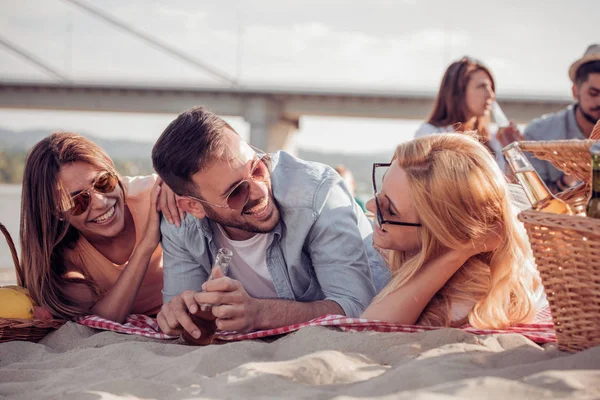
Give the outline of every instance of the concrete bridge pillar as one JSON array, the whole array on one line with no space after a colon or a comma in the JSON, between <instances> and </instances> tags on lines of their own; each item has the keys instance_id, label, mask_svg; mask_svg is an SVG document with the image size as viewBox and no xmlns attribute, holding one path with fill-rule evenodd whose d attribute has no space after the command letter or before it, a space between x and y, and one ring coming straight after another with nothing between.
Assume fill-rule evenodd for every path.
<instances>
[{"instance_id":1,"label":"concrete bridge pillar","mask_svg":"<svg viewBox=\"0 0 600 400\"><path fill-rule=\"evenodd\" d=\"M280 104L272 100L265 98L255 98L248 101L243 114L244 119L250 124L250 144L262 150L269 152L280 150L284 150L292 154L297 154L295 137L299 126L299 121L285 118L282 113Z\"/></svg>"}]
</instances>

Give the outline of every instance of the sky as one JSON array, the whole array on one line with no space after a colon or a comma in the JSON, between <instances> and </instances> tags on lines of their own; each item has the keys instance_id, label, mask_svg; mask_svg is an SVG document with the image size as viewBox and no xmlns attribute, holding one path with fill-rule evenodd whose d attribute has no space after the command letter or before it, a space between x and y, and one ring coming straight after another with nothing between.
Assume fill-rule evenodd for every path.
<instances>
[{"instance_id":1,"label":"sky","mask_svg":"<svg viewBox=\"0 0 600 400\"><path fill-rule=\"evenodd\" d=\"M194 57L223 74L233 77L244 86L266 86L320 89L334 88L435 93L445 68L453 61L467 55L480 59L489 66L495 76L498 98L514 96L570 98L570 84L567 74L568 66L582 55L588 44L600 41L597 18L600 8L597 0L556 1L524 0L483 1L467 0L376 0L360 2L336 0L264 1L112 0L76 0L88 4ZM71 81L197 86L222 85L214 76L180 61L92 16L67 0L2 0L0 4L0 37L27 51ZM155 140L175 115L36 111L0 109L0 126L13 129L43 128L87 132L106 137L124 137L140 140ZM411 137L420 121L304 117L296 141L299 147L335 151L359 152L384 150ZM53 81L53 77L0 45L0 80ZM238 116L229 119L243 136L248 132L248 125Z\"/></svg>"}]
</instances>

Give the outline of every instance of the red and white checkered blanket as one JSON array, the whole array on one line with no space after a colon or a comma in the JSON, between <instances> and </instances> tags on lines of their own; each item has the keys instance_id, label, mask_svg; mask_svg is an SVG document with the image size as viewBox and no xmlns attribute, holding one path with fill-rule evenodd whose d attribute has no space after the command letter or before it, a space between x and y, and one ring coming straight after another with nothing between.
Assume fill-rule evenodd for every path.
<instances>
[{"instance_id":1,"label":"red and white checkered blanket","mask_svg":"<svg viewBox=\"0 0 600 400\"><path fill-rule=\"evenodd\" d=\"M215 339L227 341L237 341L249 339L255 339L286 334L308 326L325 326L334 327L346 331L404 332L413 333L441 329L436 327L396 324L359 318L350 318L340 315L327 315L304 323L291 325L279 328L259 331L243 334L232 332L217 332ZM161 332L155 319L141 314L134 314L129 316L126 324L121 324L92 315L80 318L77 322L82 325L88 326L93 328L143 336L159 339L173 339L177 337L167 335ZM483 335L505 333L518 333L537 343L556 342L556 337L549 308L539 310L533 322L528 324L519 324L504 330L484 329L479 329L466 325L460 328L466 332Z\"/></svg>"}]
</instances>

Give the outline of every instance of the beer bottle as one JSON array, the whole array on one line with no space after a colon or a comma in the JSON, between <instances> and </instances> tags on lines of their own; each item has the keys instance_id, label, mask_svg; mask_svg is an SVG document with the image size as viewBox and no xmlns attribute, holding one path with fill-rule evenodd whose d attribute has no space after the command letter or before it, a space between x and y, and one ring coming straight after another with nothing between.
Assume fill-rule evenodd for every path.
<instances>
[{"instance_id":1,"label":"beer bottle","mask_svg":"<svg viewBox=\"0 0 600 400\"><path fill-rule=\"evenodd\" d=\"M517 179L524 190L534 210L552 213L574 215L569 205L552 195L548 188L533 167L520 148L518 142L514 142L503 148L503 153L508 163L511 167Z\"/></svg>"},{"instance_id":2,"label":"beer bottle","mask_svg":"<svg viewBox=\"0 0 600 400\"><path fill-rule=\"evenodd\" d=\"M586 208L586 216L593 218L600 218L600 143L597 143L592 146L590 150L591 154L592 170L591 195Z\"/></svg>"},{"instance_id":3,"label":"beer bottle","mask_svg":"<svg viewBox=\"0 0 600 400\"><path fill-rule=\"evenodd\" d=\"M212 305L206 304L202 304L199 311L194 315L190 313L190 317L194 323L199 329L201 333L200 338L196 339L184 329L182 336L186 344L195 345L207 345L213 342L214 335L217 329L214 315L212 313ZM223 276L227 275L232 256L232 251L226 248L220 248L215 258L211 272L208 280L214 279L214 274L217 267L221 269Z\"/></svg>"}]
</instances>

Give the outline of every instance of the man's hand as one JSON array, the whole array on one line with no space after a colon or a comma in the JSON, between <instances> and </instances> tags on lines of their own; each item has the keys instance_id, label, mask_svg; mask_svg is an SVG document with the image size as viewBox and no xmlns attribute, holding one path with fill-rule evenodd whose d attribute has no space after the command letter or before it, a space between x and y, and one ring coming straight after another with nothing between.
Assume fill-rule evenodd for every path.
<instances>
[{"instance_id":1,"label":"man's hand","mask_svg":"<svg viewBox=\"0 0 600 400\"><path fill-rule=\"evenodd\" d=\"M260 324L258 300L248 295L243 286L239 281L226 277L215 276L215 279L205 282L202 287L203 291L194 294L194 301L198 304L213 304L212 313L216 319L216 325L219 330L231 330L241 332L247 332L254 329L260 328Z\"/></svg>"},{"instance_id":2,"label":"man's hand","mask_svg":"<svg viewBox=\"0 0 600 400\"><path fill-rule=\"evenodd\" d=\"M192 336L197 339L201 337L201 331L193 322L190 316L192 314L205 319L210 320L214 319L210 310L206 311L201 311L199 305L194 298L196 292L189 290L174 297L167 303L162 306L161 310L157 316L157 321L161 330L166 334L175 336L182 334L184 329Z\"/></svg>"}]
</instances>

